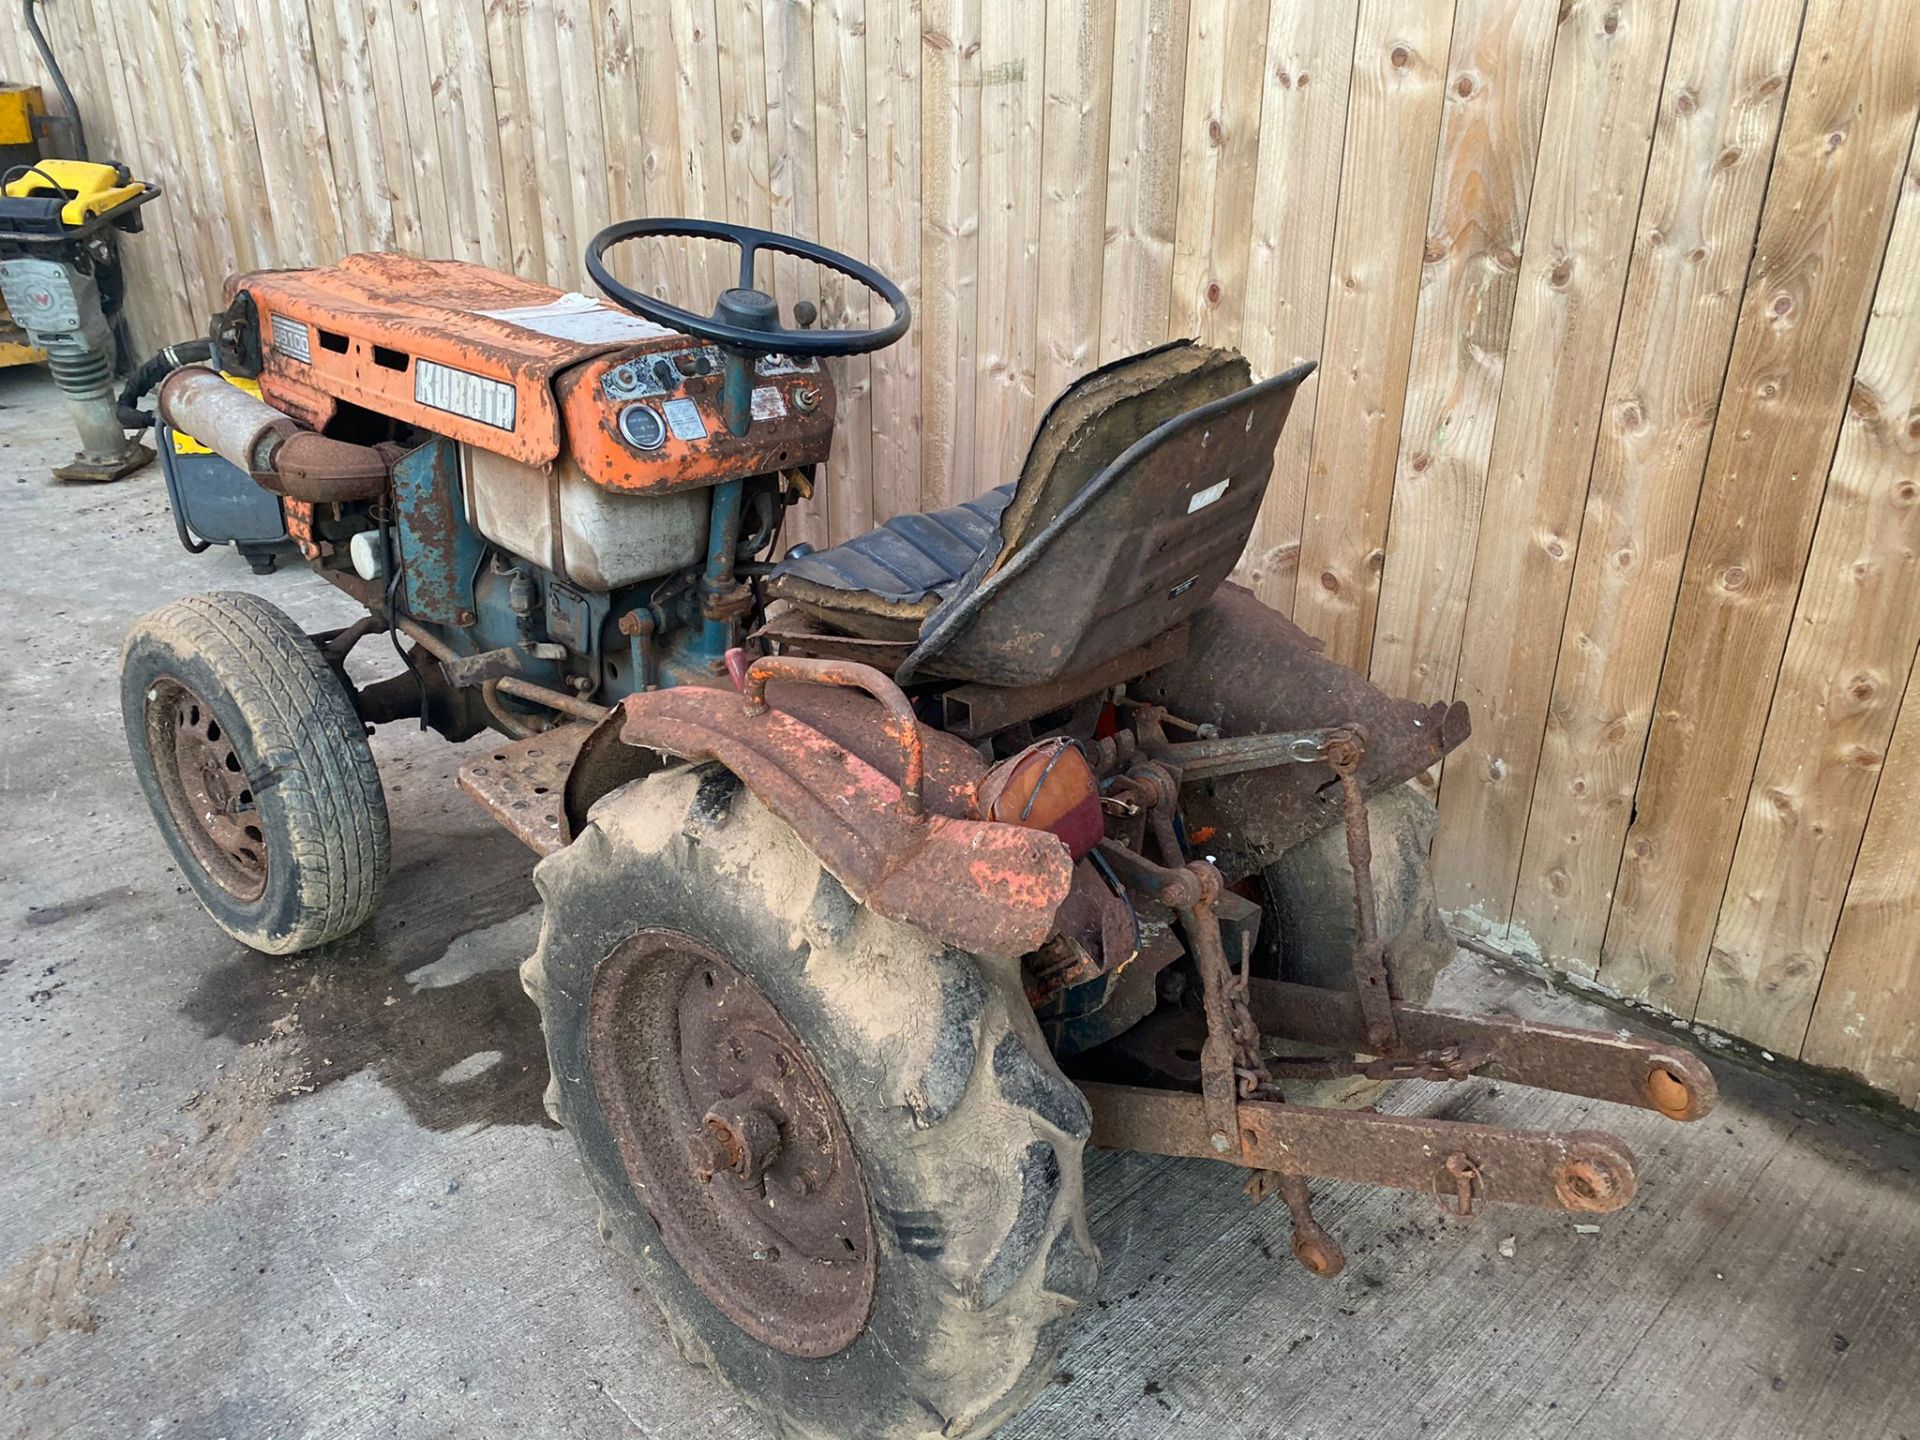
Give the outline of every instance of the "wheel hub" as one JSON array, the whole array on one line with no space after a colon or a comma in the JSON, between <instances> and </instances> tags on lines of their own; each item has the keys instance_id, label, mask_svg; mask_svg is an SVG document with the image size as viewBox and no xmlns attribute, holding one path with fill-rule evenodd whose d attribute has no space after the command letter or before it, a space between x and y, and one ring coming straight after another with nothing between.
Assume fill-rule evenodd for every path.
<instances>
[{"instance_id":1,"label":"wheel hub","mask_svg":"<svg viewBox=\"0 0 1920 1440\"><path fill-rule=\"evenodd\" d=\"M265 889L270 864L266 838L253 789L232 740L208 703L184 683L166 676L148 690L146 718L149 751L175 829L199 864L221 887L242 903L258 899Z\"/></svg>"},{"instance_id":2,"label":"wheel hub","mask_svg":"<svg viewBox=\"0 0 1920 1440\"><path fill-rule=\"evenodd\" d=\"M783 1142L779 1113L766 1102L771 1097L757 1096L745 1103L723 1102L710 1109L690 1145L698 1174L705 1180L725 1171L744 1184L760 1183Z\"/></svg>"},{"instance_id":3,"label":"wheel hub","mask_svg":"<svg viewBox=\"0 0 1920 1440\"><path fill-rule=\"evenodd\" d=\"M794 1030L745 974L699 940L669 932L646 932L627 941L599 968L589 1002L588 1067L636 1196L651 1214L672 1259L729 1319L760 1342L797 1357L820 1358L842 1350L863 1330L872 1303L876 1253L865 1181L833 1092Z\"/></svg>"}]
</instances>

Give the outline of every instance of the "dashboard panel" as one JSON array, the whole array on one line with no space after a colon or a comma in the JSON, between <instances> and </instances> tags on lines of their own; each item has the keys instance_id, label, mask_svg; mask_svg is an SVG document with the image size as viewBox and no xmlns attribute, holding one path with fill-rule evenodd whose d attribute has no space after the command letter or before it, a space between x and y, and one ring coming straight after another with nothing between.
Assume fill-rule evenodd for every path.
<instances>
[{"instance_id":1,"label":"dashboard panel","mask_svg":"<svg viewBox=\"0 0 1920 1440\"><path fill-rule=\"evenodd\" d=\"M820 360L777 355L760 357L755 361L749 434L737 437L726 427L721 406L724 358L719 347L690 341L681 345L615 352L575 367L557 380L567 448L584 474L603 487L624 491L651 492L700 486L825 461L831 444L836 399L831 377Z\"/></svg>"}]
</instances>

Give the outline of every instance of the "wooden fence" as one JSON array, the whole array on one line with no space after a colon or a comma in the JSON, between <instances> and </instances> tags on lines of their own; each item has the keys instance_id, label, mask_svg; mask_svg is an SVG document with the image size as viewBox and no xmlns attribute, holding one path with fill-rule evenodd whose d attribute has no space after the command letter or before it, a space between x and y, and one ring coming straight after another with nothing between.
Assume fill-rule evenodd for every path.
<instances>
[{"instance_id":1,"label":"wooden fence","mask_svg":"<svg viewBox=\"0 0 1920 1440\"><path fill-rule=\"evenodd\" d=\"M917 308L910 341L845 367L843 428L818 533L846 536L898 510L959 499L1009 476L1042 404L1085 367L1175 334L1240 346L1263 375L1308 356L1323 367L1295 411L1244 576L1390 691L1471 703L1476 734L1440 777L1439 883L1463 925L1783 1055L1846 1068L1920 1104L1920 281L1920 16L1909 0L454 0L48 0L46 9L99 147L168 185L132 252L138 328L151 340L195 332L225 272L387 247L470 258L578 287L584 241L610 218L649 213L724 216L819 237L898 276ZM702 300L718 275L702 256L651 256L648 280ZM0 72L39 78L13 18L0 21ZM828 317L861 314L858 300L824 286Z\"/></svg>"}]
</instances>

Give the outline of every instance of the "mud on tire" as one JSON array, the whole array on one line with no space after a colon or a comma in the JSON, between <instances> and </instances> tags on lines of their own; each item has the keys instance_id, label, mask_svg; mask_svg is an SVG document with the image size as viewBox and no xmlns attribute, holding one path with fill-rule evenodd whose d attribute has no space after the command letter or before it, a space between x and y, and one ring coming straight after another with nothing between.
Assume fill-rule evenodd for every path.
<instances>
[{"instance_id":1,"label":"mud on tire","mask_svg":"<svg viewBox=\"0 0 1920 1440\"><path fill-rule=\"evenodd\" d=\"M1084 1097L1056 1070L1025 999L1016 962L969 956L858 906L787 828L720 766L676 767L628 785L599 803L581 836L535 871L546 905L540 947L522 975L543 1016L553 1076L548 1108L572 1133L602 1207L602 1232L639 1267L682 1355L712 1368L787 1437L947 1437L983 1434L1019 1410L1051 1378L1072 1314L1093 1292L1098 1264L1083 1214L1082 1153L1091 1123ZM808 1359L753 1338L677 1262L627 1169L609 1104L594 1081L594 984L644 932L669 932L717 954L750 980L800 1042L839 1108L870 1203L873 1264L870 1307L853 1337L832 1353Z\"/></svg>"},{"instance_id":2,"label":"mud on tire","mask_svg":"<svg viewBox=\"0 0 1920 1440\"><path fill-rule=\"evenodd\" d=\"M124 642L121 665L121 706L133 765L167 845L210 916L235 939L260 952L287 955L348 935L372 916L389 869L389 826L381 785L363 725L345 688L310 639L289 616L262 598L242 592L219 592L171 602L141 617Z\"/></svg>"}]
</instances>

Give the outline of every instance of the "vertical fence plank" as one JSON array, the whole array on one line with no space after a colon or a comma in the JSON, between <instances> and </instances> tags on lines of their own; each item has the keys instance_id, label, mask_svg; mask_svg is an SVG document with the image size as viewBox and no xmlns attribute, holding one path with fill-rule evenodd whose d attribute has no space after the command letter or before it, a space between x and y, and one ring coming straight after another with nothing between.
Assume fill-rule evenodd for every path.
<instances>
[{"instance_id":1,"label":"vertical fence plank","mask_svg":"<svg viewBox=\"0 0 1920 1440\"><path fill-rule=\"evenodd\" d=\"M130 11L142 32L134 47L162 75L179 75L176 81L156 87L164 97L164 123L167 139L166 158L175 193L168 210L179 226L189 282L211 305L218 299L222 279L237 268L233 237L217 203L207 203L221 189L214 160L203 141L210 129L198 55L193 51L190 31L183 45L176 22L186 19L161 0L148 0Z\"/></svg>"},{"instance_id":2,"label":"vertical fence plank","mask_svg":"<svg viewBox=\"0 0 1920 1440\"><path fill-rule=\"evenodd\" d=\"M1293 616L1308 631L1326 641L1329 658L1366 669L1411 350L1424 234L1440 122L1454 0L1396 4L1386 0L1363 0L1359 13L1322 361Z\"/></svg>"},{"instance_id":3,"label":"vertical fence plank","mask_svg":"<svg viewBox=\"0 0 1920 1440\"><path fill-rule=\"evenodd\" d=\"M1042 96L1048 6L988 4L983 11L981 33L979 161L979 266L983 280L977 291L975 427L978 447L974 474L955 477L970 495L1010 479L1028 444L1036 415L1035 353L1040 206L1033 180L1039 169Z\"/></svg>"},{"instance_id":4,"label":"vertical fence plank","mask_svg":"<svg viewBox=\"0 0 1920 1440\"><path fill-rule=\"evenodd\" d=\"M634 137L651 132L649 98L634 34L634 13L630 0L601 0L593 12L594 40L599 69L599 103L603 135L615 138L606 147L606 185L608 213L616 219L638 218L650 213L648 194L648 153ZM607 258L608 267L619 280L654 295L669 294L664 275L665 244L653 241L632 241L613 250Z\"/></svg>"},{"instance_id":5,"label":"vertical fence plank","mask_svg":"<svg viewBox=\"0 0 1920 1440\"><path fill-rule=\"evenodd\" d=\"M922 0L921 147L922 215L921 260L921 489L923 504L936 508L973 495L974 372L976 367L979 198L980 13L978 0Z\"/></svg>"},{"instance_id":6,"label":"vertical fence plank","mask_svg":"<svg viewBox=\"0 0 1920 1440\"><path fill-rule=\"evenodd\" d=\"M769 157L766 106L766 66L759 0L724 0L715 7L715 18L724 168L724 196L731 219L760 228L768 227L770 215ZM639 211L615 206L617 216L628 219ZM609 146L610 165L615 151L624 152L628 146L623 143ZM773 283L771 274L762 278L763 285Z\"/></svg>"},{"instance_id":7,"label":"vertical fence plank","mask_svg":"<svg viewBox=\"0 0 1920 1440\"><path fill-rule=\"evenodd\" d=\"M877 268L897 281L916 312L921 304L921 15L918 0L882 0L868 9L866 43L868 120L867 129L869 260ZM876 521L921 508L920 330L912 326L903 340L870 356L872 389L872 484ZM876 299L869 310L873 324L884 323L888 308Z\"/></svg>"},{"instance_id":8,"label":"vertical fence plank","mask_svg":"<svg viewBox=\"0 0 1920 1440\"><path fill-rule=\"evenodd\" d=\"M275 188L278 263L327 263L345 253L331 161L332 142L318 87L312 35L305 5L285 0L255 0L259 60L248 68L257 130L262 129L262 155L287 151L287 173ZM289 237L278 218L290 201L299 229ZM261 116L272 117L263 130Z\"/></svg>"},{"instance_id":9,"label":"vertical fence plank","mask_svg":"<svg viewBox=\"0 0 1920 1440\"><path fill-rule=\"evenodd\" d=\"M540 230L540 266L532 278L549 283L570 284L579 249L577 239L585 234L575 221L576 191L563 97L570 84L566 65L574 59L578 48L569 41L563 51L561 35L564 0L527 0L519 16L519 41L531 107L527 114L526 156L535 187L534 204Z\"/></svg>"},{"instance_id":10,"label":"vertical fence plank","mask_svg":"<svg viewBox=\"0 0 1920 1440\"><path fill-rule=\"evenodd\" d=\"M456 257L498 267L510 264L513 251L506 200L507 188L487 42L484 0L425 0L424 17L435 96L439 147L445 161Z\"/></svg>"},{"instance_id":11,"label":"vertical fence plank","mask_svg":"<svg viewBox=\"0 0 1920 1440\"><path fill-rule=\"evenodd\" d=\"M763 19L769 157L770 215L772 228L801 236L817 236L820 196L815 137L816 116L813 0L765 0ZM791 515L790 538L818 546L831 542L833 498L828 485L820 483L813 499ZM791 259L775 258L776 294L789 305L798 298L817 299L811 292L812 276Z\"/></svg>"},{"instance_id":12,"label":"vertical fence plank","mask_svg":"<svg viewBox=\"0 0 1920 1440\"><path fill-rule=\"evenodd\" d=\"M1427 239L1371 660L1371 679L1391 694L1434 700L1452 695L1464 624L1481 503L1509 339L1557 26L1558 0L1460 0L1454 24L1438 165L1427 227Z\"/></svg>"},{"instance_id":13,"label":"vertical fence plank","mask_svg":"<svg viewBox=\"0 0 1920 1440\"><path fill-rule=\"evenodd\" d=\"M1791 1054L1803 1038L1914 651L1920 643L1920 172L1910 161L1827 486L1721 909L1698 1008L1699 1020Z\"/></svg>"},{"instance_id":14,"label":"vertical fence plank","mask_svg":"<svg viewBox=\"0 0 1920 1440\"><path fill-rule=\"evenodd\" d=\"M637 215L682 216L689 214L691 197L686 170L683 119L679 98L680 71L671 45L657 39L670 33L671 24L666 0L632 0L631 24L637 89L631 101L637 108L626 124L639 127L617 132L624 143L641 149L642 193L628 198ZM639 243L627 260L650 291L683 306L698 306L704 285L703 265L697 265L693 242L669 239ZM811 109L811 46L803 52L809 113ZM808 113L806 134L811 135L812 115ZM810 21L810 8L801 17Z\"/></svg>"},{"instance_id":15,"label":"vertical fence plank","mask_svg":"<svg viewBox=\"0 0 1920 1440\"><path fill-rule=\"evenodd\" d=\"M554 27L552 57L560 83L557 89L542 92L535 87L536 104L543 106L552 168L544 177L544 192L569 191L565 215L567 233L547 246L545 281L565 289L591 290L584 266L584 250L594 234L613 220L608 178L607 139L599 95L582 78L602 72L592 0L552 0L551 22ZM615 143L626 145L630 137L618 136Z\"/></svg>"},{"instance_id":16,"label":"vertical fence plank","mask_svg":"<svg viewBox=\"0 0 1920 1440\"><path fill-rule=\"evenodd\" d=\"M419 166L408 133L404 99L405 81L400 67L398 34L388 0L336 0L342 26L355 25L363 30L370 62L368 80L374 110L362 122L377 130L384 166L392 227L398 249L416 255L426 253L427 237L420 194Z\"/></svg>"},{"instance_id":17,"label":"vertical fence plank","mask_svg":"<svg viewBox=\"0 0 1920 1440\"><path fill-rule=\"evenodd\" d=\"M1533 796L1509 939L1562 967L1591 975L1611 899L1676 591L1795 53L1804 0L1771 0L1732 7L1717 0L1682 0L1641 210Z\"/></svg>"},{"instance_id":18,"label":"vertical fence plank","mask_svg":"<svg viewBox=\"0 0 1920 1440\"><path fill-rule=\"evenodd\" d=\"M1689 549L1639 791L1603 949L1602 982L1683 1014L1693 1011L1825 475L1830 462L1920 102L1920 18L1904 0L1813 0L1787 99L1781 138Z\"/></svg>"},{"instance_id":19,"label":"vertical fence plank","mask_svg":"<svg viewBox=\"0 0 1920 1440\"><path fill-rule=\"evenodd\" d=\"M1624 285L1675 10L1674 0L1611 0L1567 11L1558 37L1502 391L1486 482L1486 510L1496 521L1478 530L1456 691L1473 709L1473 734L1444 765L1440 795L1441 831L1435 846L1435 884L1445 903L1469 909L1480 922L1504 926L1509 919Z\"/></svg>"},{"instance_id":20,"label":"vertical fence plank","mask_svg":"<svg viewBox=\"0 0 1920 1440\"><path fill-rule=\"evenodd\" d=\"M656 209L655 214L675 214L708 219L728 219L730 212L726 193L726 145L721 93L715 0L672 0L667 45L663 47L672 61L672 96L678 111L680 147L677 161L684 179L684 196L679 210ZM702 312L709 309L722 291L736 283L738 256L733 247L719 242L675 241L675 246L687 252L691 288L682 302ZM625 137L610 137L609 144L626 143Z\"/></svg>"},{"instance_id":21,"label":"vertical fence plank","mask_svg":"<svg viewBox=\"0 0 1920 1440\"><path fill-rule=\"evenodd\" d=\"M1328 291L1326 280L1332 257L1358 10L1357 0L1272 0L1266 44L1260 132L1242 345L1257 375L1270 377L1301 361L1321 359L1326 330ZM1302 385L1277 446L1269 489L1241 564L1241 578L1266 603L1288 614L1293 608L1309 467L1321 379L1318 371Z\"/></svg>"},{"instance_id":22,"label":"vertical fence plank","mask_svg":"<svg viewBox=\"0 0 1920 1440\"><path fill-rule=\"evenodd\" d=\"M276 185L285 181L285 160L271 160L263 151L256 128L248 81L250 57L246 52L253 19L247 11L236 12L235 0L193 0L177 9L176 39L195 56L208 97L207 118L209 127L201 141L212 153L219 200L233 244L236 267L250 270L276 261L279 251L274 215ZM290 202L281 209L291 235L297 229L298 206Z\"/></svg>"},{"instance_id":23,"label":"vertical fence plank","mask_svg":"<svg viewBox=\"0 0 1920 1440\"><path fill-rule=\"evenodd\" d=\"M817 219L819 240L847 254L864 255L868 248L868 184L865 0L814 0L814 73L816 113L816 152L821 192L834 200L821 206ZM830 362L836 384L838 412L826 477L833 494L831 514L833 539L842 540L871 528L875 522L872 463L872 359L864 354ZM865 287L822 267L818 277L822 327L866 328L872 308Z\"/></svg>"},{"instance_id":24,"label":"vertical fence plank","mask_svg":"<svg viewBox=\"0 0 1920 1440\"><path fill-rule=\"evenodd\" d=\"M219 277L208 288L195 218L200 205L192 204L194 184L180 155L179 88L170 83L143 87L129 86L129 98L142 138L142 176L163 181L169 194L148 208L147 230L167 229L180 270L180 291L191 314L202 318L219 299ZM123 58L129 54L159 59L162 32L149 6L127 6L113 10L115 37ZM162 343L176 336L158 336Z\"/></svg>"},{"instance_id":25,"label":"vertical fence plank","mask_svg":"<svg viewBox=\"0 0 1920 1440\"><path fill-rule=\"evenodd\" d=\"M1920 1108L1920 928L1913 921L1920 908L1920 866L1914 863L1914 837L1920 833L1920 663L1910 669L1906 692L1847 893L1802 1054L1808 1062L1845 1069L1892 1093L1905 1105Z\"/></svg>"},{"instance_id":26,"label":"vertical fence plank","mask_svg":"<svg viewBox=\"0 0 1920 1440\"><path fill-rule=\"evenodd\" d=\"M1107 178L1099 360L1106 363L1163 340L1169 316L1179 184L1180 146L1189 17L1187 0L1117 0ZM1337 166L1337 151L1327 158Z\"/></svg>"},{"instance_id":27,"label":"vertical fence plank","mask_svg":"<svg viewBox=\"0 0 1920 1440\"><path fill-rule=\"evenodd\" d=\"M524 278L540 277L546 272L543 210L531 117L535 111L522 38L527 25L526 0L492 0L486 11L486 46L499 139L504 188L503 201L510 248L510 270ZM603 96L614 79L603 64ZM608 0L608 9L626 10L625 0ZM631 147L622 147L623 161Z\"/></svg>"},{"instance_id":28,"label":"vertical fence plank","mask_svg":"<svg viewBox=\"0 0 1920 1440\"><path fill-rule=\"evenodd\" d=\"M1041 405L1049 404L1065 385L1097 363L1100 343L1111 102L1114 65L1114 6L1106 0L1073 0L1055 6L1046 37L1042 139L1037 386Z\"/></svg>"},{"instance_id":29,"label":"vertical fence plank","mask_svg":"<svg viewBox=\"0 0 1920 1440\"><path fill-rule=\"evenodd\" d=\"M359 5L348 3L343 21L340 0L308 0L307 12L312 31L321 106L330 128L332 171L337 189L343 244L350 251L393 249L396 244L392 206L381 142L378 108L373 88L368 33L358 16Z\"/></svg>"},{"instance_id":30,"label":"vertical fence plank","mask_svg":"<svg viewBox=\"0 0 1920 1440\"><path fill-rule=\"evenodd\" d=\"M1266 0L1193 0L1190 17L1173 274L1167 337L1192 337L1210 345L1237 346L1240 341L1260 144L1264 60L1268 13Z\"/></svg>"},{"instance_id":31,"label":"vertical fence plank","mask_svg":"<svg viewBox=\"0 0 1920 1440\"><path fill-rule=\"evenodd\" d=\"M127 308L136 348L146 352L198 333L204 322L203 308L211 304L192 293L183 268L174 224L150 205L142 233L121 245L130 290ZM125 62L122 47L123 7L97 0L93 15L101 68L114 119L113 154L143 178L156 178L164 161L161 137L154 132L165 127L153 118L154 88L128 84L132 70ZM164 208L169 202L165 196L156 205ZM11 69L8 73L29 73L21 69Z\"/></svg>"},{"instance_id":32,"label":"vertical fence plank","mask_svg":"<svg viewBox=\"0 0 1920 1440\"><path fill-rule=\"evenodd\" d=\"M383 72L383 125L398 126L401 153L412 168L413 183L409 198L417 227L417 243L423 253L439 258L452 253L453 227L444 157L441 153L421 0L385 0L385 15L375 16L380 0L369 0L368 23L385 22L390 28L384 43L392 48L390 62ZM455 177L455 185L464 184L464 177Z\"/></svg>"}]
</instances>

